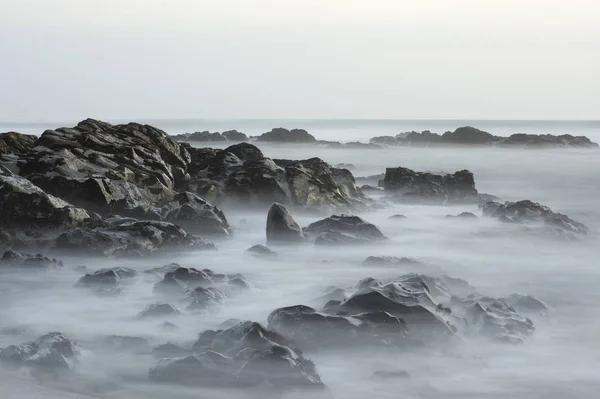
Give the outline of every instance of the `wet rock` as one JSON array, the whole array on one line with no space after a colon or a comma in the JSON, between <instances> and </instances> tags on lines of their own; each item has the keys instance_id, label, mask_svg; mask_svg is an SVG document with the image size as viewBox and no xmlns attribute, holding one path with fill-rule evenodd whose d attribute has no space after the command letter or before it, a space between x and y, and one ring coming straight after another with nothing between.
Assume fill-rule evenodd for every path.
<instances>
[{"instance_id":1,"label":"wet rock","mask_svg":"<svg viewBox=\"0 0 600 399\"><path fill-rule=\"evenodd\" d=\"M257 137L257 141L268 142L300 143L309 143L316 142L315 137L309 134L306 130L302 129L294 129L290 130L283 128L276 128L268 132L261 135Z\"/></svg>"},{"instance_id":2,"label":"wet rock","mask_svg":"<svg viewBox=\"0 0 600 399\"><path fill-rule=\"evenodd\" d=\"M304 239L302 230L289 212L286 207L278 203L274 203L271 207L268 213L266 228L267 241L271 243L285 243L302 242Z\"/></svg>"},{"instance_id":3,"label":"wet rock","mask_svg":"<svg viewBox=\"0 0 600 399\"><path fill-rule=\"evenodd\" d=\"M83 287L117 286L121 280L133 278L137 275L136 271L130 268L122 267L116 267L114 268L106 268L100 269L90 274L87 274L79 279L76 285Z\"/></svg>"},{"instance_id":4,"label":"wet rock","mask_svg":"<svg viewBox=\"0 0 600 399\"><path fill-rule=\"evenodd\" d=\"M188 308L194 310L208 310L225 302L226 296L221 290L213 287L203 288L205 287L198 287L194 289L187 291L185 295L185 299L188 304Z\"/></svg>"},{"instance_id":5,"label":"wet rock","mask_svg":"<svg viewBox=\"0 0 600 399\"><path fill-rule=\"evenodd\" d=\"M440 204L453 203L451 204L472 203L478 203L478 193L476 189L473 174L467 170L458 171L453 174L440 175L424 172L416 172L407 168L401 167L396 168L387 168L385 176L382 182L382 187L388 192L393 193L395 199L405 202Z\"/></svg>"},{"instance_id":6,"label":"wet rock","mask_svg":"<svg viewBox=\"0 0 600 399\"><path fill-rule=\"evenodd\" d=\"M52 332L43 336L31 343L17 346L13 345L7 347L0 351L0 361L15 366L26 366L45 371L55 371L61 369L71 369L80 352L79 345L75 342L70 340L60 333L56 332Z\"/></svg>"},{"instance_id":7,"label":"wet rock","mask_svg":"<svg viewBox=\"0 0 600 399\"><path fill-rule=\"evenodd\" d=\"M510 136L502 141L500 145L511 146L521 146L527 148L542 148L565 147L597 148L598 144L593 142L588 138L584 136L573 136L569 134L554 136L556 135L544 134L532 134L518 133Z\"/></svg>"},{"instance_id":8,"label":"wet rock","mask_svg":"<svg viewBox=\"0 0 600 399\"><path fill-rule=\"evenodd\" d=\"M150 318L164 318L173 317L181 315L181 312L173 306L169 304L154 304L149 306L146 310L142 311L137 317L141 319Z\"/></svg>"},{"instance_id":9,"label":"wet rock","mask_svg":"<svg viewBox=\"0 0 600 399\"><path fill-rule=\"evenodd\" d=\"M181 265L177 263L172 263L159 267L153 268L146 271L144 272L148 274L153 274L160 277L160 278L164 278L165 275L170 272L173 272L178 269L181 268Z\"/></svg>"},{"instance_id":10,"label":"wet rock","mask_svg":"<svg viewBox=\"0 0 600 399\"><path fill-rule=\"evenodd\" d=\"M156 382L194 386L221 387L231 387L235 386L235 378L231 370L233 369L233 363L232 359L215 352L209 351L199 354L185 357L161 359L149 372L149 379Z\"/></svg>"},{"instance_id":11,"label":"wet rock","mask_svg":"<svg viewBox=\"0 0 600 399\"><path fill-rule=\"evenodd\" d=\"M54 242L54 248L58 250L86 254L106 256L112 255L121 256L141 256L151 253L187 249L197 249L204 250L217 248L207 240L186 232L181 228L168 222L150 221L141 221L134 219L117 217L104 220L98 223L72 229L60 235Z\"/></svg>"},{"instance_id":12,"label":"wet rock","mask_svg":"<svg viewBox=\"0 0 600 399\"><path fill-rule=\"evenodd\" d=\"M316 237L318 244L334 245L337 244L362 244L372 242L378 242L388 240L381 231L374 225L356 216L342 215L333 215L328 218L312 223L303 230L307 237Z\"/></svg>"},{"instance_id":13,"label":"wet rock","mask_svg":"<svg viewBox=\"0 0 600 399\"><path fill-rule=\"evenodd\" d=\"M252 254L253 256L260 257L274 257L278 254L269 248L263 245L254 245L246 250L246 252Z\"/></svg>"},{"instance_id":14,"label":"wet rock","mask_svg":"<svg viewBox=\"0 0 600 399\"><path fill-rule=\"evenodd\" d=\"M175 208L166 215L166 220L179 226L191 233L212 236L225 236L229 235L231 231L227 219L221 210L205 201L197 195L189 192L185 192L176 195L171 205Z\"/></svg>"},{"instance_id":15,"label":"wet rock","mask_svg":"<svg viewBox=\"0 0 600 399\"><path fill-rule=\"evenodd\" d=\"M165 274L164 279L167 280L171 279L175 279L184 283L188 286L194 288L198 286L209 286L214 282L213 277L215 273L208 269L200 270L193 268L178 267L174 270L169 272ZM222 276L216 276L218 277L224 278L224 276L220 275Z\"/></svg>"},{"instance_id":16,"label":"wet rock","mask_svg":"<svg viewBox=\"0 0 600 399\"><path fill-rule=\"evenodd\" d=\"M448 215L445 217L450 218L456 218L468 220L478 220L478 217L474 214L470 212L463 212L457 215Z\"/></svg>"},{"instance_id":17,"label":"wet rock","mask_svg":"<svg viewBox=\"0 0 600 399\"><path fill-rule=\"evenodd\" d=\"M496 218L501 221L517 223L525 223L542 224L550 228L570 233L585 235L589 233L589 228L583 224L573 220L566 215L554 212L549 207L527 200L523 200L516 202L506 202L502 204L495 202L489 202L482 206L484 216Z\"/></svg>"},{"instance_id":18,"label":"wet rock","mask_svg":"<svg viewBox=\"0 0 600 399\"><path fill-rule=\"evenodd\" d=\"M361 263L365 266L424 266L423 262L415 259L404 257L401 258L392 256L370 256Z\"/></svg>"}]
</instances>

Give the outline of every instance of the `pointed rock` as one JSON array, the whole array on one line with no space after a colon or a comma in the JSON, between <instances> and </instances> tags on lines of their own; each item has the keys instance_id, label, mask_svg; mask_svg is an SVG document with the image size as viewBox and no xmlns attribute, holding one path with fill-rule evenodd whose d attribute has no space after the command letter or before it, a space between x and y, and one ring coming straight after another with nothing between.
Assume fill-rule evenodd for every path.
<instances>
[{"instance_id":1,"label":"pointed rock","mask_svg":"<svg viewBox=\"0 0 600 399\"><path fill-rule=\"evenodd\" d=\"M274 203L270 209L267 218L267 224L266 228L267 240L269 243L276 242L300 242L304 240L302 229L298 225L289 212L286 207L278 203Z\"/></svg>"}]
</instances>

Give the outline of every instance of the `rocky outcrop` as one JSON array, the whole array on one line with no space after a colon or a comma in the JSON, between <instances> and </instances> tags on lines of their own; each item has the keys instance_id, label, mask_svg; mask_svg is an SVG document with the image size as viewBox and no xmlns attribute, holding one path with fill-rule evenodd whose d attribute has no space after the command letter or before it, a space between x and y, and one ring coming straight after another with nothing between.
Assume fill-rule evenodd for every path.
<instances>
[{"instance_id":1,"label":"rocky outcrop","mask_svg":"<svg viewBox=\"0 0 600 399\"><path fill-rule=\"evenodd\" d=\"M317 158L300 161L266 159L258 148L248 143L241 143L222 150L189 148L192 160L190 166L192 176L189 189L215 205L232 203L247 206L271 204L275 202L300 208L348 210L365 206L365 198L357 186L351 173L345 169L337 169Z\"/></svg>"},{"instance_id":2,"label":"rocky outcrop","mask_svg":"<svg viewBox=\"0 0 600 399\"><path fill-rule=\"evenodd\" d=\"M33 148L35 143L37 139L37 136L18 133L16 132L9 132L5 133L0 133L0 155L9 154L24 154L28 152Z\"/></svg>"},{"instance_id":3,"label":"rocky outcrop","mask_svg":"<svg viewBox=\"0 0 600 399\"><path fill-rule=\"evenodd\" d=\"M223 212L218 208L208 203L197 195L189 192L185 192L176 195L172 203L168 204L171 209L166 215L165 220L180 226L188 232L208 236L226 236L230 234L231 230L227 220Z\"/></svg>"},{"instance_id":4,"label":"rocky outcrop","mask_svg":"<svg viewBox=\"0 0 600 399\"><path fill-rule=\"evenodd\" d=\"M549 207L527 200L523 200L516 202L506 202L503 204L496 202L487 202L482 208L484 216L497 218L499 221L522 224L527 223L542 225L552 230L583 235L588 234L589 228L583 224L573 220L566 215L554 212Z\"/></svg>"},{"instance_id":5,"label":"rocky outcrop","mask_svg":"<svg viewBox=\"0 0 600 399\"><path fill-rule=\"evenodd\" d=\"M23 254L10 250L5 252L0 260L0 268L7 268L25 270L53 270L64 266L63 262L53 258L51 259L40 254L35 255Z\"/></svg>"},{"instance_id":6,"label":"rocky outcrop","mask_svg":"<svg viewBox=\"0 0 600 399\"><path fill-rule=\"evenodd\" d=\"M406 145L426 146L431 145L473 145L480 146L484 145L493 146L515 146L527 148L562 147L572 147L597 148L599 144L592 142L588 137L567 135L549 135L551 134L540 135L520 133L514 134L507 137L495 136L489 133L473 127L466 126L457 128L454 132L447 131L442 135L431 132L427 130L420 133L416 132L409 132L393 136L387 136L375 137L371 139L371 143L381 144L389 146Z\"/></svg>"},{"instance_id":7,"label":"rocky outcrop","mask_svg":"<svg viewBox=\"0 0 600 399\"><path fill-rule=\"evenodd\" d=\"M266 142L294 143L312 143L316 142L315 137L309 134L306 130L302 129L294 129L290 130L283 128L275 128L268 132L261 135L256 138L257 141Z\"/></svg>"},{"instance_id":8,"label":"rocky outcrop","mask_svg":"<svg viewBox=\"0 0 600 399\"><path fill-rule=\"evenodd\" d=\"M283 389L323 389L324 387L313 363L303 357L300 351L290 348L278 334L269 331L259 324L251 322L243 322L224 330L202 332L193 347L194 355L185 357L161 359L149 372L149 376L152 381L206 387L248 388L253 387Z\"/></svg>"},{"instance_id":9,"label":"rocky outcrop","mask_svg":"<svg viewBox=\"0 0 600 399\"><path fill-rule=\"evenodd\" d=\"M222 133L222 136L226 138L228 141L237 142L243 142L248 141L248 136L245 134L236 130L230 130Z\"/></svg>"},{"instance_id":10,"label":"rocky outcrop","mask_svg":"<svg viewBox=\"0 0 600 399\"><path fill-rule=\"evenodd\" d=\"M248 141L247 135L243 133L236 130L230 130L222 133L211 133L207 131L174 135L171 136L172 139L179 142L197 141L198 142L222 142L226 141L235 142L243 142Z\"/></svg>"},{"instance_id":11,"label":"rocky outcrop","mask_svg":"<svg viewBox=\"0 0 600 399\"><path fill-rule=\"evenodd\" d=\"M267 217L266 230L267 242L272 243L285 243L300 242L304 241L303 233L301 229L287 209L282 205L274 202L269 211Z\"/></svg>"},{"instance_id":12,"label":"rocky outcrop","mask_svg":"<svg viewBox=\"0 0 600 399\"><path fill-rule=\"evenodd\" d=\"M168 304L152 304L138 315L138 318L142 319L146 319L153 318L151 319L162 318L160 319L175 317L181 315L181 312L177 308L172 305Z\"/></svg>"},{"instance_id":13,"label":"rocky outcrop","mask_svg":"<svg viewBox=\"0 0 600 399\"><path fill-rule=\"evenodd\" d=\"M137 272L131 268L121 267L116 267L114 268L103 268L91 273L86 274L77 281L76 286L81 287L115 287L119 285L122 280L130 279L137 276Z\"/></svg>"},{"instance_id":14,"label":"rocky outcrop","mask_svg":"<svg viewBox=\"0 0 600 399\"><path fill-rule=\"evenodd\" d=\"M272 250L269 248L263 245L254 245L246 250L246 253L250 254L255 257L264 258L272 258L277 256L277 253Z\"/></svg>"},{"instance_id":15,"label":"rocky outcrop","mask_svg":"<svg viewBox=\"0 0 600 399\"><path fill-rule=\"evenodd\" d=\"M188 140L191 141L207 141L205 142L214 141L226 141L227 139L217 132L213 133L211 133L207 131L202 131L204 132L196 132L189 135Z\"/></svg>"},{"instance_id":16,"label":"rocky outcrop","mask_svg":"<svg viewBox=\"0 0 600 399\"><path fill-rule=\"evenodd\" d=\"M305 235L310 238L315 239L315 243L321 245L361 244L385 241L387 239L379 229L374 225L364 220L357 216L343 215L333 215L328 218L312 223L304 229Z\"/></svg>"},{"instance_id":17,"label":"rocky outcrop","mask_svg":"<svg viewBox=\"0 0 600 399\"><path fill-rule=\"evenodd\" d=\"M380 184L386 191L393 194L394 199L404 202L426 203L437 204L452 204L473 203L477 204L479 201L478 193L475 187L475 183L473 174L467 170L458 171L453 174L440 175L424 172L416 172L410 169L402 167L396 168L387 168L385 176Z\"/></svg>"},{"instance_id":18,"label":"rocky outcrop","mask_svg":"<svg viewBox=\"0 0 600 399\"><path fill-rule=\"evenodd\" d=\"M17 346L12 345L0 350L0 361L12 366L25 366L33 368L40 371L48 371L52 372L64 369L71 369L80 352L79 346L75 342L70 340L60 333L56 332L52 332L43 336L31 343Z\"/></svg>"}]
</instances>

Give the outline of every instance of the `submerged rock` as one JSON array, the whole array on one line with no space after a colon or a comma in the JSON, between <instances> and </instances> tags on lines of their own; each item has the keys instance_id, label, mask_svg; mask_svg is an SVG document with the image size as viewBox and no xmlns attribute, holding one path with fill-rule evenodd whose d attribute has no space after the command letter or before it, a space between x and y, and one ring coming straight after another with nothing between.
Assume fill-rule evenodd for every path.
<instances>
[{"instance_id":1,"label":"submerged rock","mask_svg":"<svg viewBox=\"0 0 600 399\"><path fill-rule=\"evenodd\" d=\"M293 218L285 206L278 203L274 203L269 210L267 218L266 230L267 240L270 243L285 243L302 242L304 239L302 230Z\"/></svg>"},{"instance_id":2,"label":"submerged rock","mask_svg":"<svg viewBox=\"0 0 600 399\"><path fill-rule=\"evenodd\" d=\"M52 332L43 336L31 343L17 346L12 345L0 350L0 361L15 366L26 366L38 369L44 371L56 371L62 369L71 369L80 352L79 345L75 342L70 340L60 333L56 332Z\"/></svg>"},{"instance_id":3,"label":"submerged rock","mask_svg":"<svg viewBox=\"0 0 600 399\"><path fill-rule=\"evenodd\" d=\"M445 217L450 218L456 218L468 220L478 220L479 218L474 214L470 212L463 212L457 215L448 215Z\"/></svg>"}]
</instances>

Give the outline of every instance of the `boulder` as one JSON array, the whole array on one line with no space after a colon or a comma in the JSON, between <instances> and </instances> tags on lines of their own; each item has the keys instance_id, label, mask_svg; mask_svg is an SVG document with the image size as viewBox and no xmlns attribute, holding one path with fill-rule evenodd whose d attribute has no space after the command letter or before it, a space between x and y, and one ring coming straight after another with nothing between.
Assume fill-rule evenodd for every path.
<instances>
[{"instance_id":1,"label":"boulder","mask_svg":"<svg viewBox=\"0 0 600 399\"><path fill-rule=\"evenodd\" d=\"M188 233L176 225L167 222L151 221L140 221L135 219L115 217L96 223L68 230L57 238L54 243L54 249L60 251L108 256L106 255L133 255L138 256L161 251L170 251L184 249L215 249L214 244L204 239Z\"/></svg>"},{"instance_id":2,"label":"boulder","mask_svg":"<svg viewBox=\"0 0 600 399\"><path fill-rule=\"evenodd\" d=\"M174 209L169 212L166 217L166 221L176 224L191 233L196 234L212 236L226 236L230 234L231 230L226 217L220 209L208 203L197 195L189 192L185 192L176 195L172 204L170 204Z\"/></svg>"},{"instance_id":3,"label":"boulder","mask_svg":"<svg viewBox=\"0 0 600 399\"><path fill-rule=\"evenodd\" d=\"M226 299L226 295L219 289L212 287L205 288L201 286L195 287L195 289L187 291L185 295L185 300L188 304L188 308L194 310L201 310L203 311L224 303Z\"/></svg>"},{"instance_id":4,"label":"boulder","mask_svg":"<svg viewBox=\"0 0 600 399\"><path fill-rule=\"evenodd\" d=\"M105 286L113 287L117 286L124 279L130 279L138 275L136 270L124 267L116 267L114 268L106 268L100 269L92 273L86 274L78 280L76 285L82 287L107 287Z\"/></svg>"},{"instance_id":5,"label":"boulder","mask_svg":"<svg viewBox=\"0 0 600 399\"><path fill-rule=\"evenodd\" d=\"M267 217L266 230L267 242L272 243L285 243L300 242L304 241L303 233L300 227L293 218L285 206L278 203L274 203L269 210Z\"/></svg>"},{"instance_id":6,"label":"boulder","mask_svg":"<svg viewBox=\"0 0 600 399\"><path fill-rule=\"evenodd\" d=\"M244 142L248 141L248 139L247 135L243 133L236 130L230 130L222 133L222 136L227 139L226 140L230 141L239 142Z\"/></svg>"},{"instance_id":7,"label":"boulder","mask_svg":"<svg viewBox=\"0 0 600 399\"><path fill-rule=\"evenodd\" d=\"M506 202L503 204L496 202L489 202L482 206L484 216L496 218L502 221L508 222L541 224L551 229L569 233L573 233L583 235L588 234L589 228L583 224L573 220L566 215L554 212L548 207L538 203L528 200L524 200L516 202Z\"/></svg>"},{"instance_id":8,"label":"boulder","mask_svg":"<svg viewBox=\"0 0 600 399\"><path fill-rule=\"evenodd\" d=\"M294 129L290 130L283 128L275 128L268 132L263 134L257 137L256 141L269 142L294 143L312 143L316 142L315 137L309 134L306 130L302 129Z\"/></svg>"},{"instance_id":9,"label":"boulder","mask_svg":"<svg viewBox=\"0 0 600 399\"><path fill-rule=\"evenodd\" d=\"M401 167L396 168L387 168L385 176L381 184L385 190L392 193L395 199L406 202L441 204L451 203L451 204L474 203L478 203L478 195L475 185L473 174L467 170L458 171L453 174L440 175L424 172L416 172L407 168Z\"/></svg>"},{"instance_id":10,"label":"boulder","mask_svg":"<svg viewBox=\"0 0 600 399\"><path fill-rule=\"evenodd\" d=\"M9 132L5 133L0 133L0 155L9 154L24 154L30 151L34 147L35 143L38 138L34 135L23 134L15 132Z\"/></svg>"},{"instance_id":11,"label":"boulder","mask_svg":"<svg viewBox=\"0 0 600 399\"><path fill-rule=\"evenodd\" d=\"M57 371L61 369L71 369L80 352L79 345L75 342L70 340L60 333L56 332L52 332L43 336L31 343L17 346L12 345L0 350L0 361L1 361L13 366L26 366L43 371Z\"/></svg>"},{"instance_id":12,"label":"boulder","mask_svg":"<svg viewBox=\"0 0 600 399\"><path fill-rule=\"evenodd\" d=\"M22 270L47 270L59 268L63 266L63 262L53 258L51 259L40 254L35 255L23 254L10 250L5 252L0 260L0 267L5 266L3 267L16 268Z\"/></svg>"},{"instance_id":13,"label":"boulder","mask_svg":"<svg viewBox=\"0 0 600 399\"><path fill-rule=\"evenodd\" d=\"M304 229L305 236L313 238L319 238L319 244L328 244L343 243L354 244L385 241L387 239L379 229L374 225L364 220L357 216L343 215L334 215L313 223Z\"/></svg>"},{"instance_id":14,"label":"boulder","mask_svg":"<svg viewBox=\"0 0 600 399\"><path fill-rule=\"evenodd\" d=\"M263 258L267 257L273 257L277 255L277 253L273 251L269 248L263 245L254 245L246 250L246 253L248 253L256 257L259 257Z\"/></svg>"},{"instance_id":15,"label":"boulder","mask_svg":"<svg viewBox=\"0 0 600 399\"><path fill-rule=\"evenodd\" d=\"M468 220L478 220L479 218L474 214L470 212L463 212L457 215L448 215L445 217L450 218L456 218Z\"/></svg>"},{"instance_id":16,"label":"boulder","mask_svg":"<svg viewBox=\"0 0 600 399\"><path fill-rule=\"evenodd\" d=\"M390 215L389 219L399 220L400 219L406 219L408 218L404 215L400 214L396 214L391 216Z\"/></svg>"}]
</instances>

